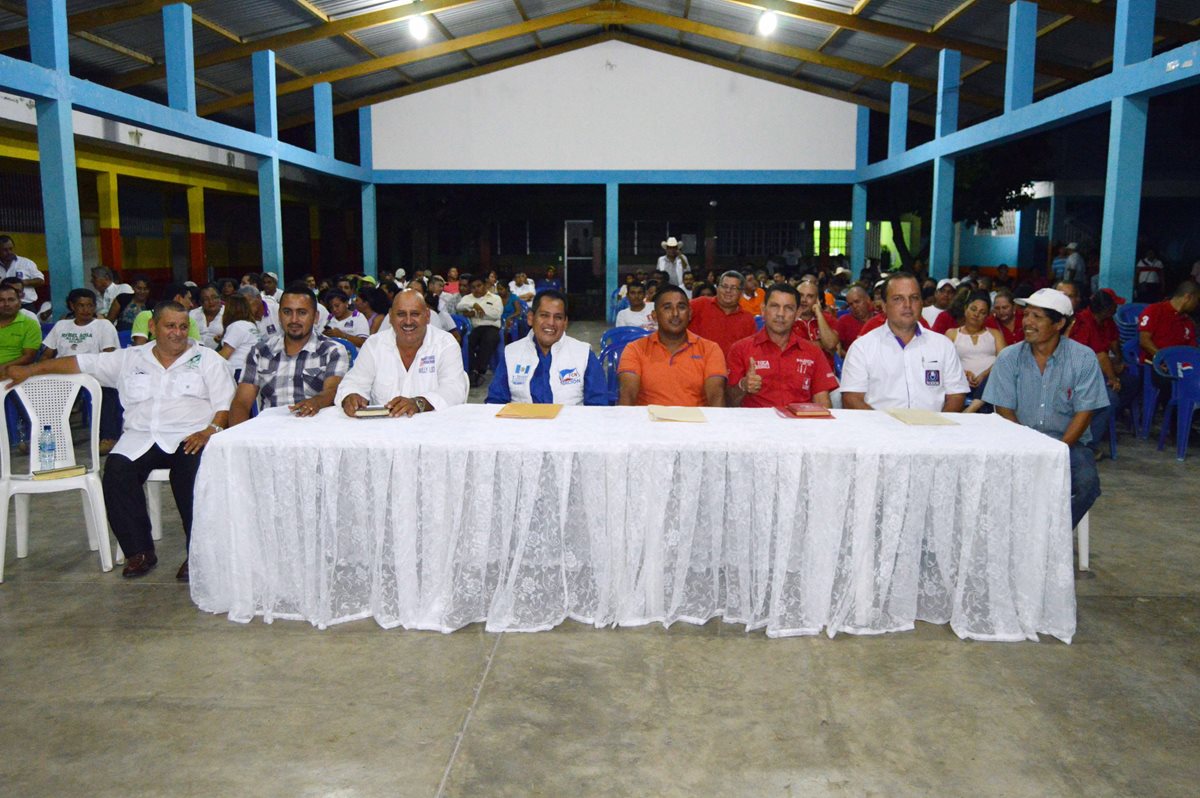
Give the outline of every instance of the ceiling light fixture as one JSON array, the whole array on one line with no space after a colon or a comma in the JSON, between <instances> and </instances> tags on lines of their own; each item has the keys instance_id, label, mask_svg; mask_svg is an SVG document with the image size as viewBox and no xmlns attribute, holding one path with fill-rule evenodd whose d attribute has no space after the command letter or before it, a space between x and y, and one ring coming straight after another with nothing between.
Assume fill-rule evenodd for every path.
<instances>
[{"instance_id":1,"label":"ceiling light fixture","mask_svg":"<svg viewBox=\"0 0 1200 798\"><path fill-rule=\"evenodd\" d=\"M430 27L428 21L420 14L409 19L409 32L416 40L423 41L428 37Z\"/></svg>"},{"instance_id":2,"label":"ceiling light fixture","mask_svg":"<svg viewBox=\"0 0 1200 798\"><path fill-rule=\"evenodd\" d=\"M776 14L771 11L766 11L760 18L758 22L758 30L761 35L768 36L772 34L776 29L778 24L778 19Z\"/></svg>"}]
</instances>

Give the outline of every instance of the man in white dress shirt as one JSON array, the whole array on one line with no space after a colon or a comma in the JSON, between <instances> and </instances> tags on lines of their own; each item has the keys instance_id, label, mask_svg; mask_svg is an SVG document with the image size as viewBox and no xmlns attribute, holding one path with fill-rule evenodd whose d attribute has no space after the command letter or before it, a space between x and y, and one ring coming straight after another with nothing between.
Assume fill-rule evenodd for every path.
<instances>
[{"instance_id":1,"label":"man in white dress shirt","mask_svg":"<svg viewBox=\"0 0 1200 798\"><path fill-rule=\"evenodd\" d=\"M200 291L201 306L189 311L190 317L194 320L199 331L202 345L219 351L220 346L218 342L224 334L223 317L223 305L217 288L214 284L210 284Z\"/></svg>"},{"instance_id":2,"label":"man in white dress shirt","mask_svg":"<svg viewBox=\"0 0 1200 798\"><path fill-rule=\"evenodd\" d=\"M362 347L370 333L369 324L365 316L359 313L353 308L347 295L340 291L329 291L326 300L330 314L324 333L327 337L338 338L348 341L356 347Z\"/></svg>"},{"instance_id":3,"label":"man in white dress shirt","mask_svg":"<svg viewBox=\"0 0 1200 798\"><path fill-rule=\"evenodd\" d=\"M156 305L149 327L155 343L149 345L47 360L32 366L9 367L6 374L16 384L34 375L87 373L95 377L103 387L117 387L124 410L125 429L105 464L103 486L108 522L128 559L121 575L127 578L143 576L155 567L157 560L143 487L152 470L169 468L172 491L187 536L190 541L194 484L202 451L209 439L227 425L228 411L235 390L223 357L189 339L188 309L171 300ZM186 559L176 575L182 581L189 579Z\"/></svg>"},{"instance_id":4,"label":"man in white dress shirt","mask_svg":"<svg viewBox=\"0 0 1200 798\"><path fill-rule=\"evenodd\" d=\"M523 272L517 272L509 285L510 292L515 296L528 304L532 303L533 300L536 295L536 290L532 281L528 280L527 275Z\"/></svg>"},{"instance_id":5,"label":"man in white dress shirt","mask_svg":"<svg viewBox=\"0 0 1200 798\"><path fill-rule=\"evenodd\" d=\"M36 310L38 303L38 296L36 288L46 285L44 276L32 260L16 254L14 241L9 235L0 235L0 278L15 277L21 279L23 286L22 307L31 310Z\"/></svg>"},{"instance_id":6,"label":"man in white dress shirt","mask_svg":"<svg viewBox=\"0 0 1200 798\"><path fill-rule=\"evenodd\" d=\"M841 375L842 401L846 409L878 409L911 408L942 412L958 412L962 410L969 386L954 346L945 336L921 328L918 319L923 304L920 285L916 277L906 272L897 272L888 279L884 287L886 323L855 340L848 351Z\"/></svg>"},{"instance_id":7,"label":"man in white dress shirt","mask_svg":"<svg viewBox=\"0 0 1200 798\"><path fill-rule=\"evenodd\" d=\"M335 400L347 415L354 416L358 409L372 405L384 405L392 417L411 416L417 413L439 410L466 402L469 384L462 362L462 348L453 337L429 324L430 314L422 293L406 289L396 295L389 313L393 335L377 334L369 338L339 386Z\"/></svg>"}]
</instances>

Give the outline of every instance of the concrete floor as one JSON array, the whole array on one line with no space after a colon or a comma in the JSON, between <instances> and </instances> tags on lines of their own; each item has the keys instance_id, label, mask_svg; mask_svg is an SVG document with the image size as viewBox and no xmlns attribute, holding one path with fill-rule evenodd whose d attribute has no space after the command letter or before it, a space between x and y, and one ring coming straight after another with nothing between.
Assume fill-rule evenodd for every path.
<instances>
[{"instance_id":1,"label":"concrete floor","mask_svg":"<svg viewBox=\"0 0 1200 798\"><path fill-rule=\"evenodd\" d=\"M236 624L198 611L172 576L183 556L181 528L166 490L160 568L139 582L99 572L97 555L87 550L77 498L33 497L30 557L17 561L11 535L0 601L0 794L11 796L125 795L318 796L622 796L626 795L801 796L1194 796L1200 793L1200 603L1196 588L1200 438L1186 465L1124 434L1118 460L1101 464L1104 495L1092 512L1092 577L1078 580L1079 620L1075 642L1001 644L960 641L948 628L921 624L910 634L769 639L727 624L599 630L573 624L540 634L491 635L476 626L451 634L383 630L368 620L321 631L296 622Z\"/></svg>"}]
</instances>

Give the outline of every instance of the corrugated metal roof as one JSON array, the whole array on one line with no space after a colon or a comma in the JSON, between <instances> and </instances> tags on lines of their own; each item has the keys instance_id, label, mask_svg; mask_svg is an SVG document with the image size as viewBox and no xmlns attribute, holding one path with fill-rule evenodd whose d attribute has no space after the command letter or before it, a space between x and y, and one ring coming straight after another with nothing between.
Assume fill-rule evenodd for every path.
<instances>
[{"instance_id":1,"label":"corrugated metal roof","mask_svg":"<svg viewBox=\"0 0 1200 798\"><path fill-rule=\"evenodd\" d=\"M204 68L196 71L197 77L207 80L218 86L222 86L239 93L252 91L252 78L251 65L249 59L242 59ZM277 80L281 78L286 79L291 73L280 69L277 73Z\"/></svg>"},{"instance_id":2,"label":"corrugated metal roof","mask_svg":"<svg viewBox=\"0 0 1200 798\"><path fill-rule=\"evenodd\" d=\"M905 43L893 39L880 37L856 31L843 31L822 51L826 54L849 59L876 66L881 66L897 54L905 47Z\"/></svg>"},{"instance_id":3,"label":"corrugated metal roof","mask_svg":"<svg viewBox=\"0 0 1200 798\"><path fill-rule=\"evenodd\" d=\"M724 58L733 58L741 48L737 45L731 43L692 34L686 34L683 38L683 44L699 51Z\"/></svg>"},{"instance_id":4,"label":"corrugated metal roof","mask_svg":"<svg viewBox=\"0 0 1200 798\"><path fill-rule=\"evenodd\" d=\"M279 51L277 56L307 74L314 74L359 63L369 57L342 36L299 45Z\"/></svg>"},{"instance_id":5,"label":"corrugated metal roof","mask_svg":"<svg viewBox=\"0 0 1200 798\"><path fill-rule=\"evenodd\" d=\"M96 73L105 74L117 73L144 66L145 62L81 38L73 36L69 38L69 49L73 72L87 77Z\"/></svg>"},{"instance_id":6,"label":"corrugated metal roof","mask_svg":"<svg viewBox=\"0 0 1200 798\"><path fill-rule=\"evenodd\" d=\"M480 47L471 48L469 52L473 57L482 62L493 61L513 56L522 53L538 49L537 42L532 35L515 37Z\"/></svg>"},{"instance_id":7,"label":"corrugated metal roof","mask_svg":"<svg viewBox=\"0 0 1200 798\"><path fill-rule=\"evenodd\" d=\"M862 14L864 18L897 25L928 30L935 22L940 20L961 5L962 0L874 0Z\"/></svg>"},{"instance_id":8,"label":"corrugated metal roof","mask_svg":"<svg viewBox=\"0 0 1200 798\"><path fill-rule=\"evenodd\" d=\"M595 0L522 0L522 4L528 16L532 18L561 12L594 4Z\"/></svg>"},{"instance_id":9,"label":"corrugated metal roof","mask_svg":"<svg viewBox=\"0 0 1200 798\"><path fill-rule=\"evenodd\" d=\"M462 53L453 53L404 66L404 71L415 79L422 79L437 76L460 69L470 68L472 64Z\"/></svg>"},{"instance_id":10,"label":"corrugated metal roof","mask_svg":"<svg viewBox=\"0 0 1200 798\"><path fill-rule=\"evenodd\" d=\"M300 28L305 28L317 23L316 18L295 3L285 0L237 0L233 2L222 0L218 2L205 2L193 11L246 39L255 39Z\"/></svg>"},{"instance_id":11,"label":"corrugated metal roof","mask_svg":"<svg viewBox=\"0 0 1200 798\"><path fill-rule=\"evenodd\" d=\"M523 20L512 0L475 0L469 4L437 12L434 16L456 37L466 36L504 26L522 23Z\"/></svg>"},{"instance_id":12,"label":"corrugated metal roof","mask_svg":"<svg viewBox=\"0 0 1200 798\"><path fill-rule=\"evenodd\" d=\"M789 74L797 68L802 62L772 53L746 48L742 54L741 61L749 65L767 69L785 74Z\"/></svg>"},{"instance_id":13,"label":"corrugated metal roof","mask_svg":"<svg viewBox=\"0 0 1200 798\"><path fill-rule=\"evenodd\" d=\"M593 25L573 24L539 31L538 36L545 46L576 39L595 34L602 30L600 26Z\"/></svg>"}]
</instances>

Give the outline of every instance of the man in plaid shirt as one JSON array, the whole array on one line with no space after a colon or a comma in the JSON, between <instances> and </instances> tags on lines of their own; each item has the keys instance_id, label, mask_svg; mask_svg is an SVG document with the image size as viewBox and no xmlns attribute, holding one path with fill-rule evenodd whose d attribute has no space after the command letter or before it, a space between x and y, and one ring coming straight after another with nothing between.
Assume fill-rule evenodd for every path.
<instances>
[{"instance_id":1,"label":"man in plaid shirt","mask_svg":"<svg viewBox=\"0 0 1200 798\"><path fill-rule=\"evenodd\" d=\"M248 419L255 399L259 399L262 408L286 406L297 416L312 416L321 409L332 405L339 385L348 368L349 360L348 350L336 342L314 331L317 314L316 299L304 284L293 284L283 292L278 313L283 332L259 343L248 356L230 411L229 424L233 426Z\"/></svg>"}]
</instances>

